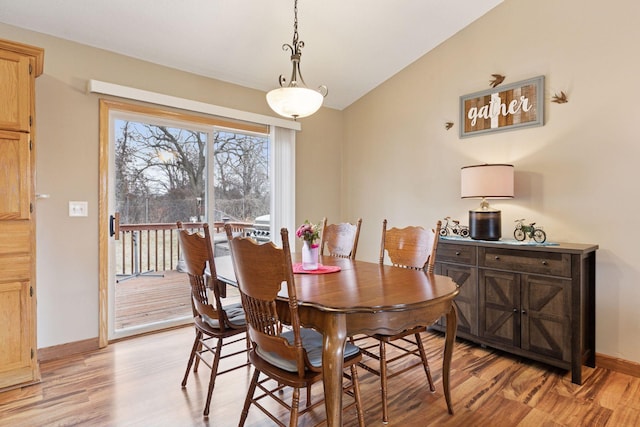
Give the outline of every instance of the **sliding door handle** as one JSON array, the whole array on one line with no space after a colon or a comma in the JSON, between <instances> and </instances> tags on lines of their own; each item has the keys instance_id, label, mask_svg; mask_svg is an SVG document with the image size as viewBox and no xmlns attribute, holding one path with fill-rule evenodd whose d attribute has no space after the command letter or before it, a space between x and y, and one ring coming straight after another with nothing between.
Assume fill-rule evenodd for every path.
<instances>
[{"instance_id":1,"label":"sliding door handle","mask_svg":"<svg viewBox=\"0 0 640 427\"><path fill-rule=\"evenodd\" d=\"M109 227L109 233L110 237L114 237L115 235L115 240L119 240L120 230L120 214L117 212L110 216Z\"/></svg>"}]
</instances>

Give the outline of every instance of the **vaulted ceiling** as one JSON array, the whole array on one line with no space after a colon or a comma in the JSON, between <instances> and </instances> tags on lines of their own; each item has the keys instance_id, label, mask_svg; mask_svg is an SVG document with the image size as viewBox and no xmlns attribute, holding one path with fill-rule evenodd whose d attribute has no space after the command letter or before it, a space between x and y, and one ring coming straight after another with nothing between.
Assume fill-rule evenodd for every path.
<instances>
[{"instance_id":1,"label":"vaulted ceiling","mask_svg":"<svg viewBox=\"0 0 640 427\"><path fill-rule=\"evenodd\" d=\"M293 0L0 0L0 22L47 34L170 67L265 91L278 86L278 77L281 73L288 79L291 72L289 53L281 49L283 44L293 42ZM300 40L305 42L301 62L303 76L308 86L314 88L322 84L330 88L324 106L343 109L499 4L503 0L298 0L298 30Z\"/></svg>"}]
</instances>

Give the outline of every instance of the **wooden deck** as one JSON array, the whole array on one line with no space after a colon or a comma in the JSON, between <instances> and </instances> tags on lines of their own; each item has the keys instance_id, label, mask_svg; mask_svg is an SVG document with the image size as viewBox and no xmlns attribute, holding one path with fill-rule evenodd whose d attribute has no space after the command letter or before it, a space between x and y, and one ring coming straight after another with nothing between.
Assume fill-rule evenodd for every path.
<instances>
[{"instance_id":1,"label":"wooden deck","mask_svg":"<svg viewBox=\"0 0 640 427\"><path fill-rule=\"evenodd\" d=\"M165 277L157 277L153 275L142 275L116 283L115 299L116 303L115 324L117 330L155 323L168 320L192 316L190 297L190 288L186 274L173 270L161 272ZM230 287L224 303L230 302L237 297L237 291Z\"/></svg>"},{"instance_id":2,"label":"wooden deck","mask_svg":"<svg viewBox=\"0 0 640 427\"><path fill-rule=\"evenodd\" d=\"M166 320L192 316L192 312L190 300L190 288L186 274L174 270L161 272L165 277L158 277L150 275L142 275L116 283L115 302L116 309L115 314L115 325L117 330L154 323Z\"/></svg>"}]
</instances>

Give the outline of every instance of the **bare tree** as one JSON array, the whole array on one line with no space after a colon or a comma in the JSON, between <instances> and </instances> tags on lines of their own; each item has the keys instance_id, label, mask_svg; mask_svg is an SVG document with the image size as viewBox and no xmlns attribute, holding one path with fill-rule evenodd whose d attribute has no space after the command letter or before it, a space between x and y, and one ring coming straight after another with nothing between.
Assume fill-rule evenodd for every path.
<instances>
[{"instance_id":1,"label":"bare tree","mask_svg":"<svg viewBox=\"0 0 640 427\"><path fill-rule=\"evenodd\" d=\"M225 209L232 210L233 215L244 220L251 220L255 217L269 212L269 206L270 194L268 170L268 141L266 137L247 134L220 131L216 134L214 146L215 157L214 178L216 205L226 200L228 206L230 201L237 201L234 208L230 206Z\"/></svg>"},{"instance_id":2,"label":"bare tree","mask_svg":"<svg viewBox=\"0 0 640 427\"><path fill-rule=\"evenodd\" d=\"M116 172L118 185L116 195L123 222L133 223L152 222L172 222L176 220L189 220L192 216L201 216L205 198L207 133L193 130L125 121L118 121L117 127L119 131L116 140ZM229 216L235 219L250 220L269 211L268 157L268 138L264 136L235 133L231 131L216 131L214 142L214 163L213 180L216 210L224 212L219 216Z\"/></svg>"}]
</instances>

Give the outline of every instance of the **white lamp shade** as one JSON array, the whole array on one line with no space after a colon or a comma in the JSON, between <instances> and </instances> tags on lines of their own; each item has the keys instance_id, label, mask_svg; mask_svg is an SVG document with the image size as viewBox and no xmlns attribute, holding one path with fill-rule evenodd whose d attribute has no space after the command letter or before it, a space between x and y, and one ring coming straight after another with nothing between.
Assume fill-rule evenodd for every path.
<instances>
[{"instance_id":1,"label":"white lamp shade","mask_svg":"<svg viewBox=\"0 0 640 427\"><path fill-rule=\"evenodd\" d=\"M303 87L283 87L272 90L266 94L266 98L269 105L276 113L282 116L292 118L300 118L309 116L316 112L322 105L323 101L323 96L318 91Z\"/></svg>"},{"instance_id":2,"label":"white lamp shade","mask_svg":"<svg viewBox=\"0 0 640 427\"><path fill-rule=\"evenodd\" d=\"M461 169L461 198L505 199L514 197L514 169L513 165L503 164L484 164L482 165L466 166Z\"/></svg>"}]
</instances>

